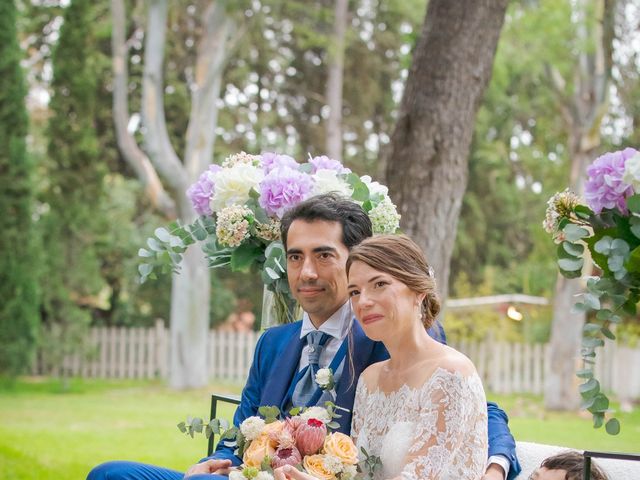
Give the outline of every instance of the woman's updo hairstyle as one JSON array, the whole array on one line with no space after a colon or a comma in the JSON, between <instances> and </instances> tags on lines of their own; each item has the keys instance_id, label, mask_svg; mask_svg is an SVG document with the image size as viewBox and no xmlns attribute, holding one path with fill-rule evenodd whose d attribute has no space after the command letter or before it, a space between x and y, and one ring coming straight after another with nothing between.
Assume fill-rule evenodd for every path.
<instances>
[{"instance_id":1,"label":"woman's updo hairstyle","mask_svg":"<svg viewBox=\"0 0 640 480\"><path fill-rule=\"evenodd\" d=\"M377 235L366 239L351 249L346 265L346 270L348 275L353 262L360 261L372 268L385 273L407 286L413 293L426 294L421 307L423 324L427 328L431 327L440 310L440 301L436 289L435 275L432 268L428 265L424 254L419 246L415 242L405 235Z\"/></svg>"}]
</instances>

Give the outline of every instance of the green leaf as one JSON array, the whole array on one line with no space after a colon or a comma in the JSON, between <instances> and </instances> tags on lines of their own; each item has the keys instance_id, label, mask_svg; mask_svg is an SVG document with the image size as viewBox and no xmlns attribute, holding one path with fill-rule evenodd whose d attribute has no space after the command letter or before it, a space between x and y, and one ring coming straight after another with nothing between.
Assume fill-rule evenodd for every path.
<instances>
[{"instance_id":1,"label":"green leaf","mask_svg":"<svg viewBox=\"0 0 640 480\"><path fill-rule=\"evenodd\" d=\"M584 303L591 309L595 310L599 310L601 306L600 299L596 296L591 293L586 293L583 297Z\"/></svg>"},{"instance_id":2,"label":"green leaf","mask_svg":"<svg viewBox=\"0 0 640 480\"><path fill-rule=\"evenodd\" d=\"M590 208L585 205L577 205L573 210L577 217L578 217L585 220L590 218L594 213Z\"/></svg>"},{"instance_id":3,"label":"green leaf","mask_svg":"<svg viewBox=\"0 0 640 480\"><path fill-rule=\"evenodd\" d=\"M573 278L577 278L581 276L581 270L569 271L564 270L560 268L559 269L560 273L566 278L572 279Z\"/></svg>"},{"instance_id":4,"label":"green leaf","mask_svg":"<svg viewBox=\"0 0 640 480\"><path fill-rule=\"evenodd\" d=\"M151 237L147 239L147 245L153 250L157 252L161 252L164 251L164 248L157 239Z\"/></svg>"},{"instance_id":5,"label":"green leaf","mask_svg":"<svg viewBox=\"0 0 640 480\"><path fill-rule=\"evenodd\" d=\"M267 267L266 266L264 270L266 273L271 279L276 280L280 278L280 275L271 268Z\"/></svg>"},{"instance_id":6,"label":"green leaf","mask_svg":"<svg viewBox=\"0 0 640 480\"><path fill-rule=\"evenodd\" d=\"M166 243L170 241L171 236L168 231L164 228L160 227L155 229L154 233L157 238L161 241Z\"/></svg>"},{"instance_id":7,"label":"green leaf","mask_svg":"<svg viewBox=\"0 0 640 480\"><path fill-rule=\"evenodd\" d=\"M620 424L619 422L616 418L612 418L607 421L605 428L608 434L613 435L618 435L620 431Z\"/></svg>"},{"instance_id":8,"label":"green leaf","mask_svg":"<svg viewBox=\"0 0 640 480\"><path fill-rule=\"evenodd\" d=\"M359 181L353 185L354 190L351 196L355 201L364 202L369 199L369 190L364 182Z\"/></svg>"},{"instance_id":9,"label":"green leaf","mask_svg":"<svg viewBox=\"0 0 640 480\"><path fill-rule=\"evenodd\" d=\"M633 272L640 272L640 245L633 250L631 252L626 262L625 263L625 267L628 271Z\"/></svg>"},{"instance_id":10,"label":"green leaf","mask_svg":"<svg viewBox=\"0 0 640 480\"><path fill-rule=\"evenodd\" d=\"M566 241L561 243L561 245L564 250L570 255L574 257L581 257L584 251L584 245L580 244L573 243Z\"/></svg>"},{"instance_id":11,"label":"green leaf","mask_svg":"<svg viewBox=\"0 0 640 480\"><path fill-rule=\"evenodd\" d=\"M154 255L154 254L143 248L140 248L138 252L138 256L147 258L155 256Z\"/></svg>"},{"instance_id":12,"label":"green leaf","mask_svg":"<svg viewBox=\"0 0 640 480\"><path fill-rule=\"evenodd\" d=\"M640 213L640 194L636 194L629 197L627 197L626 201L627 207L630 211L636 213Z\"/></svg>"},{"instance_id":13,"label":"green leaf","mask_svg":"<svg viewBox=\"0 0 640 480\"><path fill-rule=\"evenodd\" d=\"M147 277L153 270L153 264L143 263L138 265L138 270L141 276L143 277Z\"/></svg>"},{"instance_id":14,"label":"green leaf","mask_svg":"<svg viewBox=\"0 0 640 480\"><path fill-rule=\"evenodd\" d=\"M601 332L602 330L603 335L611 340L615 340L616 339L615 335L610 329L606 327L602 327Z\"/></svg>"},{"instance_id":15,"label":"green leaf","mask_svg":"<svg viewBox=\"0 0 640 480\"><path fill-rule=\"evenodd\" d=\"M230 264L232 271L237 272L247 272L254 261L262 254L262 249L251 243L243 243L235 249L231 255Z\"/></svg>"},{"instance_id":16,"label":"green leaf","mask_svg":"<svg viewBox=\"0 0 640 480\"><path fill-rule=\"evenodd\" d=\"M604 394L600 393L595 396L592 404L587 408L591 413L604 412L608 410L609 406L609 399Z\"/></svg>"},{"instance_id":17,"label":"green leaf","mask_svg":"<svg viewBox=\"0 0 640 480\"><path fill-rule=\"evenodd\" d=\"M340 424L339 423L335 421L331 421L331 422L327 424L327 428L329 428L335 430L339 429L340 428Z\"/></svg>"},{"instance_id":18,"label":"green leaf","mask_svg":"<svg viewBox=\"0 0 640 480\"><path fill-rule=\"evenodd\" d=\"M583 332L587 334L592 334L598 332L600 332L601 328L600 325L592 323L588 323L583 326Z\"/></svg>"},{"instance_id":19,"label":"green leaf","mask_svg":"<svg viewBox=\"0 0 640 480\"><path fill-rule=\"evenodd\" d=\"M576 376L580 378L587 379L593 378L593 371L590 369L581 369L576 372Z\"/></svg>"},{"instance_id":20,"label":"green leaf","mask_svg":"<svg viewBox=\"0 0 640 480\"><path fill-rule=\"evenodd\" d=\"M579 226L572 223L570 223L564 227L563 231L565 234L566 241L573 242L589 236L589 231Z\"/></svg>"},{"instance_id":21,"label":"green leaf","mask_svg":"<svg viewBox=\"0 0 640 480\"><path fill-rule=\"evenodd\" d=\"M558 260L558 264L561 270L566 271L572 272L581 270L583 265L583 258L573 259L566 258L562 258Z\"/></svg>"},{"instance_id":22,"label":"green leaf","mask_svg":"<svg viewBox=\"0 0 640 480\"><path fill-rule=\"evenodd\" d=\"M585 304L581 302L576 302L571 308L570 312L573 314L584 312L588 311L590 309Z\"/></svg>"},{"instance_id":23,"label":"green leaf","mask_svg":"<svg viewBox=\"0 0 640 480\"><path fill-rule=\"evenodd\" d=\"M598 412L593 414L593 424L594 428L601 428L604 422L604 413Z\"/></svg>"},{"instance_id":24,"label":"green leaf","mask_svg":"<svg viewBox=\"0 0 640 480\"><path fill-rule=\"evenodd\" d=\"M605 341L600 338L583 338L582 343L583 346L589 348L601 347L604 346L604 342Z\"/></svg>"},{"instance_id":25,"label":"green leaf","mask_svg":"<svg viewBox=\"0 0 640 480\"><path fill-rule=\"evenodd\" d=\"M600 384L596 379L592 378L586 382L580 385L579 386L579 391L583 397L591 397L596 395L600 390Z\"/></svg>"},{"instance_id":26,"label":"green leaf","mask_svg":"<svg viewBox=\"0 0 640 480\"><path fill-rule=\"evenodd\" d=\"M183 433L186 433L187 429L186 430L185 422L179 422L181 423L177 424L178 429Z\"/></svg>"},{"instance_id":27,"label":"green leaf","mask_svg":"<svg viewBox=\"0 0 640 480\"><path fill-rule=\"evenodd\" d=\"M607 309L602 309L597 312L596 317L599 320L605 321L610 319L612 315L612 314L611 310Z\"/></svg>"},{"instance_id":28,"label":"green leaf","mask_svg":"<svg viewBox=\"0 0 640 480\"><path fill-rule=\"evenodd\" d=\"M595 243L594 247L593 247L596 252L604 255L608 255L611 249L611 245L613 240L610 236L605 236Z\"/></svg>"},{"instance_id":29,"label":"green leaf","mask_svg":"<svg viewBox=\"0 0 640 480\"><path fill-rule=\"evenodd\" d=\"M630 229L632 233L636 238L640 238L640 217L639 217L634 216L629 219L629 223Z\"/></svg>"}]
</instances>

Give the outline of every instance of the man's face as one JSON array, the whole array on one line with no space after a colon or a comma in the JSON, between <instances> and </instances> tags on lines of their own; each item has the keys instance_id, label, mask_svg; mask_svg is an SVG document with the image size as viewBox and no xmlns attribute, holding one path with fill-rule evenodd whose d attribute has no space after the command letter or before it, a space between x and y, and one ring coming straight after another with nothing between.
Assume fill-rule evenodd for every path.
<instances>
[{"instance_id":1,"label":"man's face","mask_svg":"<svg viewBox=\"0 0 640 480\"><path fill-rule=\"evenodd\" d=\"M342 227L340 223L320 220L312 221L294 220L289 228L287 236L287 272L289 285L293 295L309 315L312 322L317 328L323 323L348 300L346 268L346 262L349 252L348 248L342 243Z\"/></svg>"},{"instance_id":2,"label":"man's face","mask_svg":"<svg viewBox=\"0 0 640 480\"><path fill-rule=\"evenodd\" d=\"M567 471L563 469L548 469L544 467L539 467L530 475L529 480L565 480Z\"/></svg>"}]
</instances>

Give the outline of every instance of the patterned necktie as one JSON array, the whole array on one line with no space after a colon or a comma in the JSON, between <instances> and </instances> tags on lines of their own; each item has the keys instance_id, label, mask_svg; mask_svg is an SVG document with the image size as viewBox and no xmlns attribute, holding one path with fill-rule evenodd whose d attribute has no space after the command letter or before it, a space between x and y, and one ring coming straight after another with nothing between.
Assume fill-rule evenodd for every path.
<instances>
[{"instance_id":1,"label":"patterned necktie","mask_svg":"<svg viewBox=\"0 0 640 480\"><path fill-rule=\"evenodd\" d=\"M318 387L315 381L315 376L319 368L319 360L325 344L331 336L326 333L318 331L313 331L305 336L308 348L308 357L309 365L304 368L299 372L297 382L292 397L292 402L294 406L302 407L306 406Z\"/></svg>"}]
</instances>

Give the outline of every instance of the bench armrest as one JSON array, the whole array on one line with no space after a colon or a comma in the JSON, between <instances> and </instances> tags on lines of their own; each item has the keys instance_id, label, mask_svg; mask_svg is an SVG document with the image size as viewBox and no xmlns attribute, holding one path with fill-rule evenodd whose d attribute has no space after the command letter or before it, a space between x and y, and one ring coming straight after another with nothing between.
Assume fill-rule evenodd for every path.
<instances>
[{"instance_id":1,"label":"bench armrest","mask_svg":"<svg viewBox=\"0 0 640 480\"><path fill-rule=\"evenodd\" d=\"M240 404L240 396L230 395L212 394L211 399L210 420L215 419L217 414L217 406L218 402L223 402L238 405ZM211 456L213 454L214 436L213 433L209 438L207 452L207 456Z\"/></svg>"}]
</instances>

